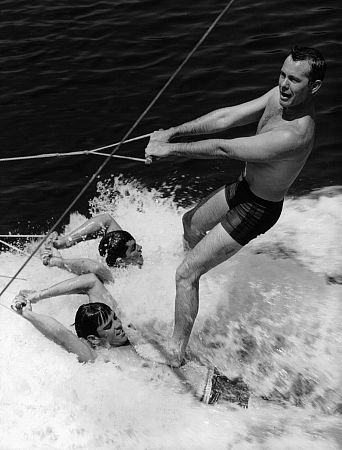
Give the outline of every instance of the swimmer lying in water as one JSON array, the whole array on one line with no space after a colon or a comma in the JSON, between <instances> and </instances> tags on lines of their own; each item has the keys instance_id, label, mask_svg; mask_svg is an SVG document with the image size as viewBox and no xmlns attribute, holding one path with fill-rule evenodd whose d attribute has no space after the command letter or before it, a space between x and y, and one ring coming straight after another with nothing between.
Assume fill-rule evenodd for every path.
<instances>
[{"instance_id":1,"label":"swimmer lying in water","mask_svg":"<svg viewBox=\"0 0 342 450\"><path fill-rule=\"evenodd\" d=\"M113 277L109 267L125 267L129 265L137 265L141 268L143 261L141 246L137 244L133 237L126 231L121 230L119 226L109 214L101 214L89 220L68 235L59 238L56 232L52 233L46 241L41 251L41 258L44 265L51 267L57 267L78 275L93 273L104 283L114 282ZM99 251L101 255L106 257L106 265L100 262L89 258L64 258L57 249L67 248L83 240L90 239L102 231L106 234L101 240L99 246Z\"/></svg>"},{"instance_id":2,"label":"swimmer lying in water","mask_svg":"<svg viewBox=\"0 0 342 450\"><path fill-rule=\"evenodd\" d=\"M127 336L123 329L121 321L116 315L117 303L95 274L85 274L67 280L40 291L21 290L12 303L12 309L33 324L46 337L60 345L69 352L76 354L80 362L93 362L96 358L96 346L100 345L116 347L129 344ZM74 323L77 337L63 325L51 317L37 313L32 310L32 304L48 298L73 294L84 294L88 296L90 303L82 304L77 310Z\"/></svg>"},{"instance_id":3,"label":"swimmer lying in water","mask_svg":"<svg viewBox=\"0 0 342 450\"><path fill-rule=\"evenodd\" d=\"M13 301L12 309L26 319L46 337L55 342L70 353L75 354L80 362L84 363L96 361L101 347L117 349L117 359L123 358L129 352L128 361L138 364L144 360L135 352L135 345L141 337L136 329L132 324L128 324L125 330L118 314L118 304L99 278L94 274L89 273L72 278L40 291L20 291ZM179 378L190 388L197 398L206 403L215 404L219 399L235 403L246 408L248 404L249 394L246 384L239 378L231 380L212 369L192 363L188 363L176 370ZM73 294L84 294L88 296L89 303L83 304L77 310L74 323L77 336L55 319L47 315L39 314L32 310L32 304L48 298ZM165 370L172 371L167 366L163 366Z\"/></svg>"},{"instance_id":4,"label":"swimmer lying in water","mask_svg":"<svg viewBox=\"0 0 342 450\"><path fill-rule=\"evenodd\" d=\"M118 223L113 218L110 214L104 213L93 217L65 236L58 236L56 232L51 235L52 245L57 249L61 249L68 248L82 241L102 237L98 247L99 253L105 260L106 264L110 267L120 267L132 264L140 267L143 265L142 248L130 233L122 229Z\"/></svg>"}]
</instances>

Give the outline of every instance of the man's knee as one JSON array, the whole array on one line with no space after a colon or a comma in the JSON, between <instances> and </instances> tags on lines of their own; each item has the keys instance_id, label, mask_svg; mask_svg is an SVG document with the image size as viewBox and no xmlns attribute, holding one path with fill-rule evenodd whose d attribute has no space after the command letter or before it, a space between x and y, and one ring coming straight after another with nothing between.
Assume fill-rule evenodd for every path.
<instances>
[{"instance_id":1,"label":"man's knee","mask_svg":"<svg viewBox=\"0 0 342 450\"><path fill-rule=\"evenodd\" d=\"M193 213L192 215L192 210L190 210L185 213L182 218L183 227L184 231L188 230L190 228L191 224L191 220Z\"/></svg>"},{"instance_id":2,"label":"man's knee","mask_svg":"<svg viewBox=\"0 0 342 450\"><path fill-rule=\"evenodd\" d=\"M190 248L193 248L206 234L206 233L198 229L194 224L192 219L194 214L194 210L190 210L184 214L182 219L183 225L184 234L184 238Z\"/></svg>"},{"instance_id":3,"label":"man's knee","mask_svg":"<svg viewBox=\"0 0 342 450\"><path fill-rule=\"evenodd\" d=\"M198 281L201 275L189 262L185 259L176 270L176 284L179 285L190 285Z\"/></svg>"}]
</instances>

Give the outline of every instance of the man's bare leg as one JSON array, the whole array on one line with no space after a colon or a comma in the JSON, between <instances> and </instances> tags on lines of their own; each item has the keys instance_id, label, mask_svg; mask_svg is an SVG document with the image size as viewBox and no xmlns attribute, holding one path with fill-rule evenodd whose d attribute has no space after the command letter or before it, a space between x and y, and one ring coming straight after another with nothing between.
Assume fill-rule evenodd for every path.
<instances>
[{"instance_id":1,"label":"man's bare leg","mask_svg":"<svg viewBox=\"0 0 342 450\"><path fill-rule=\"evenodd\" d=\"M187 254L184 260L177 270L176 275L175 323L171 344L168 350L171 354L171 364L176 366L180 364L183 358L198 311L199 303L199 280L202 275L229 258L239 251L242 247L225 231L221 224L218 224Z\"/></svg>"},{"instance_id":2,"label":"man's bare leg","mask_svg":"<svg viewBox=\"0 0 342 450\"><path fill-rule=\"evenodd\" d=\"M135 346L135 350L142 357L157 362L166 364L174 367L178 367L182 364L186 347L198 312L199 302L199 280L202 275L214 267L228 259L240 250L243 247L235 241L224 229L221 224L218 224L191 250L187 253L184 260L177 270L176 277L175 321L173 335L171 341L165 343L153 342Z\"/></svg>"},{"instance_id":3,"label":"man's bare leg","mask_svg":"<svg viewBox=\"0 0 342 450\"><path fill-rule=\"evenodd\" d=\"M225 185L207 197L192 209L184 214L183 218L184 240L184 246L186 250L193 248L206 234L210 230L219 223L228 211L229 207L226 200L225 191Z\"/></svg>"}]
</instances>

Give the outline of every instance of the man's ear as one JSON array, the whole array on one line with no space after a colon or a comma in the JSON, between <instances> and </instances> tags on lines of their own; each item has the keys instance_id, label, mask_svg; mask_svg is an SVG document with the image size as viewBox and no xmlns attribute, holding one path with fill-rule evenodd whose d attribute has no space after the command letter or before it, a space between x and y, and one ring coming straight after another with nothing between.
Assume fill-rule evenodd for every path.
<instances>
[{"instance_id":1,"label":"man's ear","mask_svg":"<svg viewBox=\"0 0 342 450\"><path fill-rule=\"evenodd\" d=\"M315 94L320 88L322 84L322 80L316 80L312 82L311 81L310 86L312 94Z\"/></svg>"},{"instance_id":2,"label":"man's ear","mask_svg":"<svg viewBox=\"0 0 342 450\"><path fill-rule=\"evenodd\" d=\"M90 345L94 347L100 344L101 340L100 338L94 335L88 335L87 337L87 341L91 344Z\"/></svg>"}]
</instances>

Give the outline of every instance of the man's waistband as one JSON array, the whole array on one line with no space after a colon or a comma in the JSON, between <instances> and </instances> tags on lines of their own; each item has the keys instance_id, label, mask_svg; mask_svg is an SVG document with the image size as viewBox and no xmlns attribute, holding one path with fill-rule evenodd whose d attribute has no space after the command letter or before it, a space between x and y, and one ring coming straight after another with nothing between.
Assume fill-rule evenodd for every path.
<instances>
[{"instance_id":1,"label":"man's waistband","mask_svg":"<svg viewBox=\"0 0 342 450\"><path fill-rule=\"evenodd\" d=\"M269 206L282 205L284 200L278 201L270 201L257 196L251 190L246 179L242 178L240 182L240 187L247 192L248 192L249 197L254 201L264 206Z\"/></svg>"}]
</instances>

